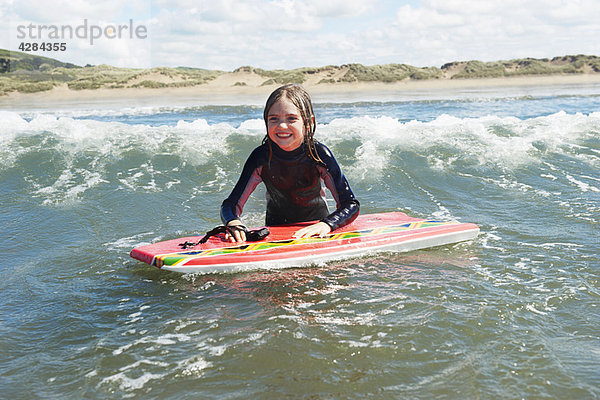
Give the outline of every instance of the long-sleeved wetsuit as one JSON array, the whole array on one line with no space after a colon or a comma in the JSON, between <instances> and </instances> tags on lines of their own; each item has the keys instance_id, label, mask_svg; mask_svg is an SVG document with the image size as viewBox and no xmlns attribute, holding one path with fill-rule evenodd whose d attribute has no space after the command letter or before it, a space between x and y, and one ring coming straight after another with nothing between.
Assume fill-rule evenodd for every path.
<instances>
[{"instance_id":1,"label":"long-sleeved wetsuit","mask_svg":"<svg viewBox=\"0 0 600 400\"><path fill-rule=\"evenodd\" d=\"M269 161L269 145L265 143L254 150L246 162L240 177L231 194L221 205L221 218L224 224L239 217L248 198L260 182L264 182L267 192L266 225L270 226L317 220L327 223L334 230L351 222L359 215L359 203L356 199L330 150L325 145L316 142L316 150L323 164L318 163L307 156L305 144L290 152L284 151L272 142L272 155ZM336 202L336 211L329 213L321 180L332 194Z\"/></svg>"}]
</instances>

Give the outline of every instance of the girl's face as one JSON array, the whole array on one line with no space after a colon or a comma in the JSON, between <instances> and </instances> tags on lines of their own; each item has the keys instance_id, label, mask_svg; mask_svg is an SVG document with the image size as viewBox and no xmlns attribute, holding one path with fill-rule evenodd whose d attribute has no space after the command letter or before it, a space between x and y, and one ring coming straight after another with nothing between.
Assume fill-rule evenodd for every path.
<instances>
[{"instance_id":1,"label":"girl's face","mask_svg":"<svg viewBox=\"0 0 600 400\"><path fill-rule=\"evenodd\" d=\"M300 147L304 140L305 130L304 125L304 121L298 109L289 99L282 97L272 105L268 112L267 119L267 128L269 138L274 142L282 149L286 151L292 151Z\"/></svg>"}]
</instances>

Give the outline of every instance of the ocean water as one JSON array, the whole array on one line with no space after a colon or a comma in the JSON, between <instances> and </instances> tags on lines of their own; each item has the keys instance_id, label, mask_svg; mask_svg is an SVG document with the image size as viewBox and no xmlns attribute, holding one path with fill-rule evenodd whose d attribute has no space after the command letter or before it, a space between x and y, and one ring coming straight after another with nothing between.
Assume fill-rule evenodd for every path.
<instances>
[{"instance_id":1,"label":"ocean water","mask_svg":"<svg viewBox=\"0 0 600 400\"><path fill-rule=\"evenodd\" d=\"M159 270L128 257L129 250L139 245L204 232L219 223L219 206L232 187L248 154L265 136L259 101L140 105L100 101L86 105L4 106L0 113L0 354L0 398L280 399L500 398L598 399L600 391L600 85L397 94L315 98L318 138L333 150L361 204L361 213L402 211L416 217L474 222L482 228L479 238L469 242L407 253L388 253L296 269L263 270L232 274L186 276ZM244 209L248 225L262 225L265 205L264 189L259 188Z\"/></svg>"}]
</instances>

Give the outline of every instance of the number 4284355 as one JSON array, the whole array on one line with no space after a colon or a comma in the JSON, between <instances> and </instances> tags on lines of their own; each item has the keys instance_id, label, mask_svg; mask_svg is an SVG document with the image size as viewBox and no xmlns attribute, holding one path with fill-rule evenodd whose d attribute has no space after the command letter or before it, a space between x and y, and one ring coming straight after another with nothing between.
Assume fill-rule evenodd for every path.
<instances>
[{"instance_id":1,"label":"number 4284355","mask_svg":"<svg viewBox=\"0 0 600 400\"><path fill-rule=\"evenodd\" d=\"M22 51L26 52L31 51L66 51L66 43L53 43L47 42L39 43L35 42L31 43L27 42L21 42L18 48Z\"/></svg>"}]
</instances>

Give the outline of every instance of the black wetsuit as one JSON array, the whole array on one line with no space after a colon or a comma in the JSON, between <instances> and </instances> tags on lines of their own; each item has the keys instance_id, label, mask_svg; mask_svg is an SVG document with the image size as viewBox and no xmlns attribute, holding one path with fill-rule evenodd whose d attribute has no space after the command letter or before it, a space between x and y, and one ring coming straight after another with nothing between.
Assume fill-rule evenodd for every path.
<instances>
[{"instance_id":1,"label":"black wetsuit","mask_svg":"<svg viewBox=\"0 0 600 400\"><path fill-rule=\"evenodd\" d=\"M331 152L325 145L316 142L316 150L324 164L317 163L307 156L305 144L293 151L289 152L283 150L273 143L271 160L269 162L269 144L263 144L253 151L246 162L240 177L231 194L221 205L221 218L224 224L239 217L248 198L260 182L264 182L267 189L266 225L270 226L317 220L327 223L332 230L351 223L359 214L359 204L351 190L346 179ZM325 194L321 184L321 179L335 198L337 210L330 214L325 201Z\"/></svg>"}]
</instances>

